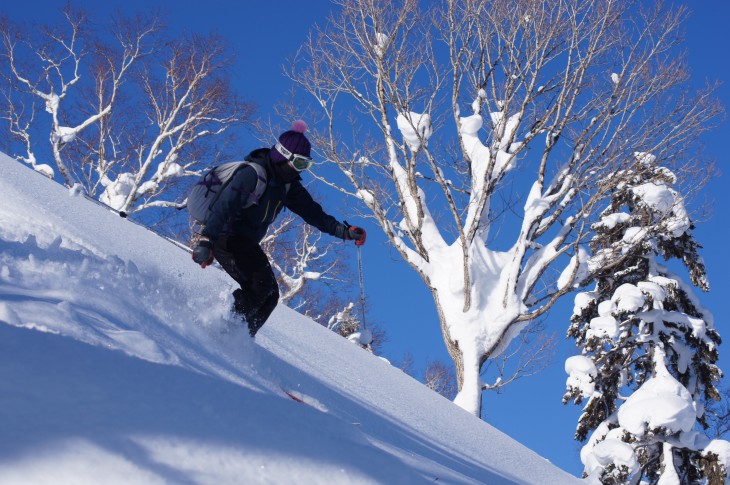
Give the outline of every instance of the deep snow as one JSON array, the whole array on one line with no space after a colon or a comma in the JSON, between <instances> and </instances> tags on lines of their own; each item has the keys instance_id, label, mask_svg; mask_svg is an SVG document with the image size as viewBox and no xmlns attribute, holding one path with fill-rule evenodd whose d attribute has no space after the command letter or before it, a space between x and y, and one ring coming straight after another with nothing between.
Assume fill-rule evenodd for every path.
<instances>
[{"instance_id":1,"label":"deep snow","mask_svg":"<svg viewBox=\"0 0 730 485\"><path fill-rule=\"evenodd\" d=\"M366 351L281 305L253 342L227 314L231 281L220 270L198 268L183 249L0 154L0 484L139 484L378 483L521 484L560 485L581 482L534 453ZM308 402L304 405L286 397L281 388L288 388Z\"/></svg>"}]
</instances>

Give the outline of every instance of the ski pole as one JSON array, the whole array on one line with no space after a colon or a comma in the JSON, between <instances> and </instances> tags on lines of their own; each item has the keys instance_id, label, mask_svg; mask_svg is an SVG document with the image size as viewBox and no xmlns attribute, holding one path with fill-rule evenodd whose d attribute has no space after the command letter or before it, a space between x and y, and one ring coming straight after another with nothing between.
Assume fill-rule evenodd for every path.
<instances>
[{"instance_id":1,"label":"ski pole","mask_svg":"<svg viewBox=\"0 0 730 485\"><path fill-rule=\"evenodd\" d=\"M359 278L360 286L360 299L362 315L362 327L364 331L366 329L365 312L365 302L364 281L363 274L362 253L362 249L361 245L357 245L358 257Z\"/></svg>"}]
</instances>

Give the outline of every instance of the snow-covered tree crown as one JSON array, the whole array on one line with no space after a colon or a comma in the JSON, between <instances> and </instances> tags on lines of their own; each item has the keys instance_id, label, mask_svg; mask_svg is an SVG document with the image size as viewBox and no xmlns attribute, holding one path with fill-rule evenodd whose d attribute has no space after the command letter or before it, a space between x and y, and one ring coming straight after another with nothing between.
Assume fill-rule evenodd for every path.
<instances>
[{"instance_id":1,"label":"snow-covered tree crown","mask_svg":"<svg viewBox=\"0 0 730 485\"><path fill-rule=\"evenodd\" d=\"M313 96L319 124L312 129L312 139L322 158L339 167L342 176L327 183L359 200L402 258L417 272L432 293L446 347L455 362L460 388L456 402L478 415L480 408L482 364L501 354L519 333L583 279L584 245L607 195L606 175L629 178L627 153L652 151L663 159L686 160L685 153L701 133L712 126L720 110L707 89L690 100L686 94L687 73L677 52L684 11L661 8L642 10L618 0L572 0L545 7L545 2L501 0L491 2L449 1L435 5L414 1L342 0L340 13L311 35L290 72L291 79Z\"/></svg>"}]
</instances>

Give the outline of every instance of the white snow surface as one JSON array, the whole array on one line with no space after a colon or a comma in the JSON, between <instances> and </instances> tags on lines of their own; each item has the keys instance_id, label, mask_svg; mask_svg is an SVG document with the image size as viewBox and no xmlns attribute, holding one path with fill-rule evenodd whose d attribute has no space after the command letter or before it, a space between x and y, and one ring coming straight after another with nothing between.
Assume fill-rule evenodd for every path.
<instances>
[{"instance_id":1,"label":"white snow surface","mask_svg":"<svg viewBox=\"0 0 730 485\"><path fill-rule=\"evenodd\" d=\"M658 375L647 380L638 390L634 392L618 410L618 421L620 425L631 433L640 437L647 432L663 427L671 433L689 432L693 429L697 415L697 411L694 406L690 392L667 372L659 372Z\"/></svg>"},{"instance_id":2,"label":"white snow surface","mask_svg":"<svg viewBox=\"0 0 730 485\"><path fill-rule=\"evenodd\" d=\"M108 205L116 210L121 209L124 205L124 203L134 188L134 176L130 173L121 173L114 182L106 178L103 182L105 190L101 195L99 199L101 202Z\"/></svg>"},{"instance_id":3,"label":"white snow surface","mask_svg":"<svg viewBox=\"0 0 730 485\"><path fill-rule=\"evenodd\" d=\"M650 153L646 152L634 152L633 154L636 161L643 165L653 166L657 160L656 156Z\"/></svg>"},{"instance_id":4,"label":"white snow surface","mask_svg":"<svg viewBox=\"0 0 730 485\"><path fill-rule=\"evenodd\" d=\"M679 237L690 229L691 224L684 203L675 191L663 184L645 183L631 189L644 203L663 216L668 229L675 237Z\"/></svg>"},{"instance_id":5,"label":"white snow surface","mask_svg":"<svg viewBox=\"0 0 730 485\"><path fill-rule=\"evenodd\" d=\"M566 358L565 367L565 371L569 376L565 385L569 388L572 387L580 390L581 396L585 397L589 397L595 392L595 384L594 380L598 373L596 366L591 359L585 356L577 355Z\"/></svg>"},{"instance_id":6,"label":"white snow surface","mask_svg":"<svg viewBox=\"0 0 730 485\"><path fill-rule=\"evenodd\" d=\"M730 465L730 442L724 440L716 439L711 441L703 451L704 455L711 453L718 455L719 461L721 465L727 469Z\"/></svg>"},{"instance_id":7,"label":"white snow surface","mask_svg":"<svg viewBox=\"0 0 730 485\"><path fill-rule=\"evenodd\" d=\"M598 443L592 448L592 452L586 457L585 470L588 476L586 480L589 485L601 485L600 476L604 469L611 464L615 464L617 467L626 466L630 473L635 473L639 470L640 466L633 449L629 444L622 441L620 439L610 438Z\"/></svg>"},{"instance_id":8,"label":"white snow surface","mask_svg":"<svg viewBox=\"0 0 730 485\"><path fill-rule=\"evenodd\" d=\"M51 136L53 142L69 143L75 140L77 134L77 130L71 127L58 126Z\"/></svg>"},{"instance_id":9,"label":"white snow surface","mask_svg":"<svg viewBox=\"0 0 730 485\"><path fill-rule=\"evenodd\" d=\"M646 302L646 297L638 287L630 283L625 283L615 290L612 301L616 306L618 312L635 312L643 308Z\"/></svg>"},{"instance_id":10,"label":"white snow surface","mask_svg":"<svg viewBox=\"0 0 730 485\"><path fill-rule=\"evenodd\" d=\"M673 207L675 203L675 197L671 190L666 185L653 183L649 182L632 188L632 191L642 198L643 201L660 213L668 213Z\"/></svg>"},{"instance_id":11,"label":"white snow surface","mask_svg":"<svg viewBox=\"0 0 730 485\"><path fill-rule=\"evenodd\" d=\"M631 216L626 213L621 212L609 214L601 218L601 220L595 224L594 228L598 228L602 227L608 229L613 229L616 225L627 222Z\"/></svg>"},{"instance_id":12,"label":"white snow surface","mask_svg":"<svg viewBox=\"0 0 730 485\"><path fill-rule=\"evenodd\" d=\"M281 305L253 342L228 313L232 281L217 268L200 269L183 249L0 154L0 477L0 484L98 484L101 476L105 484L410 484L571 484L579 480L361 348ZM306 403L290 399L281 388L287 389Z\"/></svg>"},{"instance_id":13,"label":"white snow surface","mask_svg":"<svg viewBox=\"0 0 730 485\"><path fill-rule=\"evenodd\" d=\"M610 316L601 316L591 319L587 333L587 337L596 337L601 338L606 337L610 339L614 339L618 337L619 333L619 322L614 317L609 315Z\"/></svg>"}]
</instances>

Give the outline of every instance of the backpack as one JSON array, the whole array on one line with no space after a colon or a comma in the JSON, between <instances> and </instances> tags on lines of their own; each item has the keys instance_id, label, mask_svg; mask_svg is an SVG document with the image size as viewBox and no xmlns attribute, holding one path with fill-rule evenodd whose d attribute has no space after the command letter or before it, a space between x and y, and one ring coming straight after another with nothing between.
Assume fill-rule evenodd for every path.
<instances>
[{"instance_id":1,"label":"backpack","mask_svg":"<svg viewBox=\"0 0 730 485\"><path fill-rule=\"evenodd\" d=\"M242 167L249 166L254 168L257 174L256 188L252 191L243 207L245 208L258 203L267 186L267 175L265 169L261 165L247 161L241 162L228 162L213 168L203 175L200 179L191 189L187 198L187 207L189 215L200 224L205 225L209 215L210 209L232 178Z\"/></svg>"}]
</instances>

